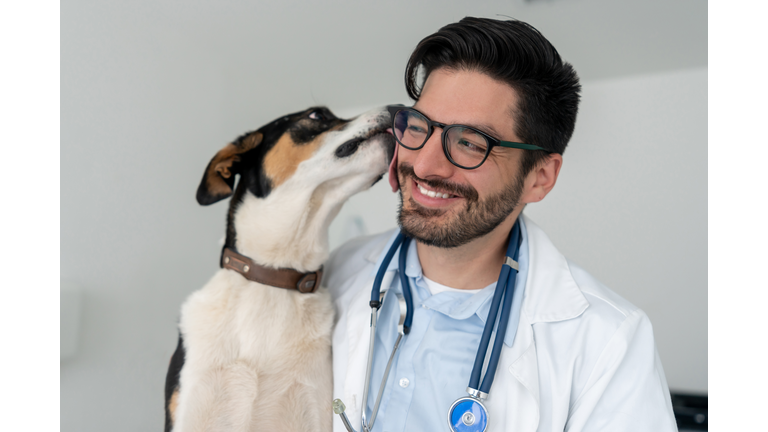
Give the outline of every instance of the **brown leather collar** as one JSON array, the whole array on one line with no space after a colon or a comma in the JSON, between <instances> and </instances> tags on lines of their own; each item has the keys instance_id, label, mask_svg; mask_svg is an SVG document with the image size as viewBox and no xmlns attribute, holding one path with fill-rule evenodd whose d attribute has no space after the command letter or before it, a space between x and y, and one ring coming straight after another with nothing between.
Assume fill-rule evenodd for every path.
<instances>
[{"instance_id":1,"label":"brown leather collar","mask_svg":"<svg viewBox=\"0 0 768 432\"><path fill-rule=\"evenodd\" d=\"M249 280L276 287L288 289L294 289L302 293L313 293L319 288L321 281L323 270L322 266L318 271L314 272L304 273L291 269L278 269L270 268L254 263L251 259L240 254L228 248L224 248L222 254L221 263L221 267L233 270L239 273Z\"/></svg>"}]
</instances>

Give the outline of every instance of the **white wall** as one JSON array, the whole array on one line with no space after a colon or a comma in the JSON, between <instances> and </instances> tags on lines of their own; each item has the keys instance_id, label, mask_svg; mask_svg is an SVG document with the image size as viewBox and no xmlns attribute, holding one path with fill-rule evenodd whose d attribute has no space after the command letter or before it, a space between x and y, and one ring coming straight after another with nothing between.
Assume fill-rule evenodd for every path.
<instances>
[{"instance_id":1,"label":"white wall","mask_svg":"<svg viewBox=\"0 0 768 432\"><path fill-rule=\"evenodd\" d=\"M338 112L352 114L374 105L407 101L402 83L403 65L416 42L442 25L468 15L494 17L499 13L527 20L543 31L586 80L582 114L557 188L545 202L527 209L568 256L647 311L654 323L671 386L706 391L706 263L706 209L705 157L706 70L692 70L603 81L597 79L706 65L706 4L693 0L669 3L659 0L626 3L609 0L550 1L426 2L364 2L340 0L325 2L150 1L110 2L71 0L61 5L61 284L78 292L79 319L70 321L80 330L61 366L61 430L75 432L158 430L162 424L163 383L168 362L176 343L176 322L181 301L214 273L224 228L225 202L201 209L193 197L207 160L229 140L280 115L324 103ZM381 181L370 194L355 197L338 218L342 222L360 207L387 204L364 221L369 232L393 226L395 198ZM335 224L332 233L335 242L355 230Z\"/></svg>"},{"instance_id":2,"label":"white wall","mask_svg":"<svg viewBox=\"0 0 768 432\"><path fill-rule=\"evenodd\" d=\"M582 113L557 186L546 200L525 211L544 228L561 251L623 296L646 311L653 323L658 348L671 389L707 392L707 371L707 269L707 69L703 68L676 72L586 83Z\"/></svg>"}]
</instances>

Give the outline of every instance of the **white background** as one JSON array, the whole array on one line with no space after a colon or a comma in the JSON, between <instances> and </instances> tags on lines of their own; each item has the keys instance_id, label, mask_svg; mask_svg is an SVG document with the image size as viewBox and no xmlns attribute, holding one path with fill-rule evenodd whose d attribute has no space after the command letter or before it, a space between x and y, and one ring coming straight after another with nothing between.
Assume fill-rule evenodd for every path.
<instances>
[{"instance_id":1,"label":"white background","mask_svg":"<svg viewBox=\"0 0 768 432\"><path fill-rule=\"evenodd\" d=\"M101 2L72 1L61 8L61 256L61 284L83 294L74 353L60 363L61 430L72 431L159 429L162 423L162 389L167 362L175 346L178 306L191 291L200 287L215 270L224 223L225 203L200 209L193 194L208 159L229 140L285 113L324 103L344 115L385 103L406 102L401 73L412 48L422 37L465 15L495 17L497 13L523 19L540 29L583 77L583 106L558 186L545 201L526 210L549 234L561 251L650 314L671 389L707 392L707 214L706 209L707 7L700 2L630 2L562 0L558 1L481 2L472 6L458 2L306 2L257 3L133 2L119 5ZM336 223L363 212L359 201L395 202L381 182L370 194L353 198ZM20 165L48 156L34 154L35 132L30 130L24 143L33 151ZM367 232L386 228L386 220L365 218ZM334 237L338 242L349 233L335 224ZM375 211L376 216L395 211L391 206ZM5 183L12 188L22 185L19 178Z\"/></svg>"}]
</instances>

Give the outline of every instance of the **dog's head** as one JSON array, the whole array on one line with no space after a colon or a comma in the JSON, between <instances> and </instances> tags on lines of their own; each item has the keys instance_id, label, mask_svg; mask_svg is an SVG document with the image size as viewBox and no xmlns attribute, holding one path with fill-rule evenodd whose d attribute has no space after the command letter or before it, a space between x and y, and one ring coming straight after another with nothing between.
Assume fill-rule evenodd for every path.
<instances>
[{"instance_id":1,"label":"dog's head","mask_svg":"<svg viewBox=\"0 0 768 432\"><path fill-rule=\"evenodd\" d=\"M283 116L254 131L243 135L219 151L208 164L197 192L197 200L202 205L209 205L232 195L228 219L226 245L267 265L287 266L286 259L278 249L290 241L315 250L325 248L327 255L327 227L346 199L355 193L368 188L386 172L394 150L394 139L386 130L390 125L389 113L383 108L370 111L352 120L339 119L326 107L315 107L304 111Z\"/></svg>"}]
</instances>

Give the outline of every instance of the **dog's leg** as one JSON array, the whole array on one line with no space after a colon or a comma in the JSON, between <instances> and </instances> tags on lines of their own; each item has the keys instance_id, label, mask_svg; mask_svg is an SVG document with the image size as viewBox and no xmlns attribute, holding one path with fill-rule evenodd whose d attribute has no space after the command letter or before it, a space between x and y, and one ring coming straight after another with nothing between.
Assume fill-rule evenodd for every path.
<instances>
[{"instance_id":1,"label":"dog's leg","mask_svg":"<svg viewBox=\"0 0 768 432\"><path fill-rule=\"evenodd\" d=\"M165 432L171 432L174 422L176 408L178 404L179 390L179 381L180 373L184 363L185 357L185 351L181 334L179 334L178 344L176 350L171 358L169 367L166 378L165 389Z\"/></svg>"}]
</instances>

